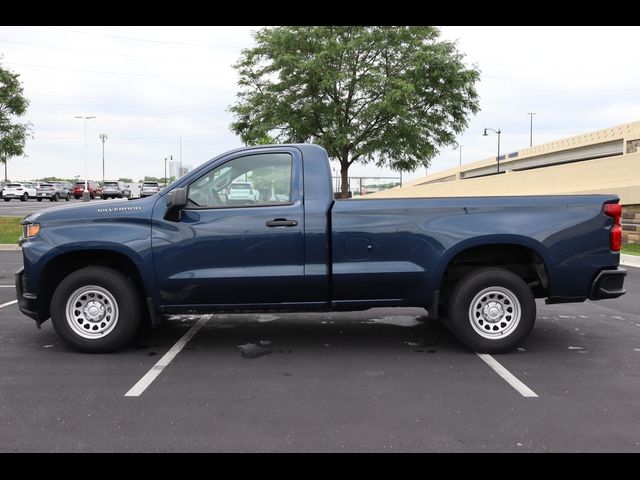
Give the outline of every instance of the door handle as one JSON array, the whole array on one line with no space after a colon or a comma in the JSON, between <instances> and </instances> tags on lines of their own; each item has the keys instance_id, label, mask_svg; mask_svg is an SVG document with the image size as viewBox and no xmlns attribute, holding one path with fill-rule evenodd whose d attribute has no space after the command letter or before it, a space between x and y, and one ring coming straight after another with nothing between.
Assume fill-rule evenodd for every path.
<instances>
[{"instance_id":1,"label":"door handle","mask_svg":"<svg viewBox=\"0 0 640 480\"><path fill-rule=\"evenodd\" d=\"M266 226L276 228L293 227L298 225L298 221L294 220L289 220L282 218L276 218L275 220L269 221L266 222Z\"/></svg>"}]
</instances>

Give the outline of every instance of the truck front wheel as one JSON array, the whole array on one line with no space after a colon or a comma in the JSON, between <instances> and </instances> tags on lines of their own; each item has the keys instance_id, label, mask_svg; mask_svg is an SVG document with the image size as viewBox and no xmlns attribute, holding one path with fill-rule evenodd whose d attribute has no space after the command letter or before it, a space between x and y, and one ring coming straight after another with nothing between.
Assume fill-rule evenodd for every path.
<instances>
[{"instance_id":1,"label":"truck front wheel","mask_svg":"<svg viewBox=\"0 0 640 480\"><path fill-rule=\"evenodd\" d=\"M456 284L450 296L448 325L462 342L475 351L485 353L498 353L507 351L520 345L530 333L535 323L536 311L535 299L531 290L523 279L508 270L499 268L482 268L469 273Z\"/></svg>"},{"instance_id":2,"label":"truck front wheel","mask_svg":"<svg viewBox=\"0 0 640 480\"><path fill-rule=\"evenodd\" d=\"M56 289L51 300L51 317L55 331L69 345L77 350L89 353L100 353L113 351L121 347L133 338L140 324L141 313L140 300L135 286L127 277L112 269L104 267L86 267L72 273L63 280Z\"/></svg>"}]
</instances>

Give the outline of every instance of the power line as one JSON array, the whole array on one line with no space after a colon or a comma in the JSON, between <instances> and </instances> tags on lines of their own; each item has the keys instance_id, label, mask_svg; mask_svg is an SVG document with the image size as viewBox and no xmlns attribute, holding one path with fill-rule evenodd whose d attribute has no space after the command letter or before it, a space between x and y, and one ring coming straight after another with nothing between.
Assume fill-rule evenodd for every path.
<instances>
[{"instance_id":1,"label":"power line","mask_svg":"<svg viewBox=\"0 0 640 480\"><path fill-rule=\"evenodd\" d=\"M18 62L7 61L4 63L38 68L68 71L72 71L88 73L107 74L131 76L159 77L170 78L188 78L192 79L196 78L203 79L215 79L220 77L208 76L197 76L175 75L169 75L146 73L131 73L125 72L103 71L62 67L41 65Z\"/></svg>"},{"instance_id":2,"label":"power line","mask_svg":"<svg viewBox=\"0 0 640 480\"><path fill-rule=\"evenodd\" d=\"M162 57L158 57L142 55L124 54L100 51L87 50L72 48L51 46L49 45L42 45L23 42L0 39L0 42L5 43L14 44L33 47L51 49L92 54L96 54L105 55L126 57L141 58L163 60L166 59Z\"/></svg>"},{"instance_id":3,"label":"power line","mask_svg":"<svg viewBox=\"0 0 640 480\"><path fill-rule=\"evenodd\" d=\"M102 108L170 108L183 109L194 108L211 109L213 105L200 102L196 104L187 105L173 104L161 104L157 103L151 104L142 104L128 103L124 104L106 103L97 103L91 102L91 107ZM49 105L62 106L77 105L85 102L56 102L38 101L36 105Z\"/></svg>"},{"instance_id":4,"label":"power line","mask_svg":"<svg viewBox=\"0 0 640 480\"><path fill-rule=\"evenodd\" d=\"M231 135L231 132L213 132L205 134L170 135L142 136L110 136L109 140L129 140L152 139L178 139L180 136L188 138L195 137L209 137L225 135ZM60 140L71 141L81 139L84 137L62 136L58 137L54 136L40 136L36 135L29 141L38 140Z\"/></svg>"},{"instance_id":5,"label":"power line","mask_svg":"<svg viewBox=\"0 0 640 480\"><path fill-rule=\"evenodd\" d=\"M230 45L212 44L205 44L186 42L179 42L164 40L149 39L107 34L92 32L88 32L69 29L65 29L53 27L45 27L46 29L78 34L85 35L105 37L112 38L161 44L169 44L187 46L194 46L208 48L218 48L241 49L246 47L244 47Z\"/></svg>"},{"instance_id":6,"label":"power line","mask_svg":"<svg viewBox=\"0 0 640 480\"><path fill-rule=\"evenodd\" d=\"M122 98L106 97L99 96L81 95L46 94L40 93L32 93L28 92L28 97L40 96L43 97L70 98L87 99L100 100L109 102L118 101L127 101L126 97ZM186 98L174 98L163 96L163 100L171 100L177 102L193 101L198 103L214 101L214 98L204 98L200 97ZM153 104L162 106L164 104ZM38 102L41 103L50 103L48 102Z\"/></svg>"}]
</instances>

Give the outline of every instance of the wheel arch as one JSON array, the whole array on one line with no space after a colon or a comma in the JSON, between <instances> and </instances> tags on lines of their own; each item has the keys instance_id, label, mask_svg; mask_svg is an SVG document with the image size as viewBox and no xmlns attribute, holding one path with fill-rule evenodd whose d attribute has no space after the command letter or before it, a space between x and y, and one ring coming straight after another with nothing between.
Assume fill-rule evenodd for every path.
<instances>
[{"instance_id":1,"label":"wheel arch","mask_svg":"<svg viewBox=\"0 0 640 480\"><path fill-rule=\"evenodd\" d=\"M50 302L56 287L61 280L73 272L88 266L101 266L113 269L122 273L132 280L140 295L143 303L152 290L150 286L146 285L140 264L124 252L113 249L101 247L97 247L68 251L64 251L49 259L43 268L38 282L38 302L41 309L42 319L50 318Z\"/></svg>"},{"instance_id":2,"label":"wheel arch","mask_svg":"<svg viewBox=\"0 0 640 480\"><path fill-rule=\"evenodd\" d=\"M492 266L505 268L520 276L529 284L537 298L542 298L548 296L552 282L552 273L549 266L553 264L542 244L531 238L514 235L489 236L478 237L461 242L445 252L439 270L434 274L436 284L441 286L440 293L440 302L444 301L446 296L452 285L471 269Z\"/></svg>"}]
</instances>

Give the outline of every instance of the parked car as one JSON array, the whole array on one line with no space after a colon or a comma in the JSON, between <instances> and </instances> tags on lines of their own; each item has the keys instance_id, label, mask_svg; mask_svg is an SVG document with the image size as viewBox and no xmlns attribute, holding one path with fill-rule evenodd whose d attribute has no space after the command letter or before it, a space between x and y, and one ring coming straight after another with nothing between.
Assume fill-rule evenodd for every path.
<instances>
[{"instance_id":1,"label":"parked car","mask_svg":"<svg viewBox=\"0 0 640 480\"><path fill-rule=\"evenodd\" d=\"M97 182L88 179L87 184L91 200L102 195L102 190L100 186ZM73 195L75 199L80 199L83 195L85 187L85 181L80 181L80 180L75 183L73 191Z\"/></svg>"},{"instance_id":2,"label":"parked car","mask_svg":"<svg viewBox=\"0 0 640 480\"><path fill-rule=\"evenodd\" d=\"M528 338L536 319L536 298L546 298L548 303L578 302L623 296L626 271L618 267L621 247L621 208L617 195L568 195L334 200L327 151L315 145L275 145L237 149L214 158L178 180L170 190L130 203L112 205L90 203L63 209L48 209L25 217L21 243L24 265L15 276L18 307L39 325L50 317L57 334L70 346L85 352L113 351L131 340L145 317L157 326L166 314L221 311L362 310L374 307L423 307L431 318L440 318L473 352L509 352ZM249 206L229 206L223 192L246 175L273 185L274 194Z\"/></svg>"},{"instance_id":3,"label":"parked car","mask_svg":"<svg viewBox=\"0 0 640 480\"><path fill-rule=\"evenodd\" d=\"M2 181L4 182L0 182L0 199L1 199L3 195L3 191L6 186L6 182Z\"/></svg>"},{"instance_id":4,"label":"parked car","mask_svg":"<svg viewBox=\"0 0 640 480\"><path fill-rule=\"evenodd\" d=\"M159 192L159 186L158 182L145 181L142 184L140 196L142 198L153 195Z\"/></svg>"},{"instance_id":5,"label":"parked car","mask_svg":"<svg viewBox=\"0 0 640 480\"><path fill-rule=\"evenodd\" d=\"M123 194L124 197L129 198L131 197L131 188L130 184L125 183L124 185Z\"/></svg>"},{"instance_id":6,"label":"parked car","mask_svg":"<svg viewBox=\"0 0 640 480\"><path fill-rule=\"evenodd\" d=\"M123 198L125 195L125 190L124 183L120 181L105 181L102 192L102 199L117 198Z\"/></svg>"},{"instance_id":7,"label":"parked car","mask_svg":"<svg viewBox=\"0 0 640 480\"><path fill-rule=\"evenodd\" d=\"M254 190L251 182L234 182L229 186L228 193L228 202L235 204L249 204L254 202L258 200L259 192Z\"/></svg>"},{"instance_id":8,"label":"parked car","mask_svg":"<svg viewBox=\"0 0 640 480\"><path fill-rule=\"evenodd\" d=\"M58 183L69 192L69 197L73 196L74 184L73 184L68 181L58 181L60 182L55 182L53 183Z\"/></svg>"},{"instance_id":9,"label":"parked car","mask_svg":"<svg viewBox=\"0 0 640 480\"><path fill-rule=\"evenodd\" d=\"M37 192L36 187L30 183L25 182L21 183L8 183L3 191L3 200L7 202L13 199L19 199L22 201L26 201L30 198L36 198Z\"/></svg>"},{"instance_id":10,"label":"parked car","mask_svg":"<svg viewBox=\"0 0 640 480\"><path fill-rule=\"evenodd\" d=\"M69 201L71 195L67 189L61 184L56 182L50 183L40 183L40 185L37 189L37 201L41 201L44 199L48 199L51 201L57 201L62 198L63 200Z\"/></svg>"}]
</instances>

